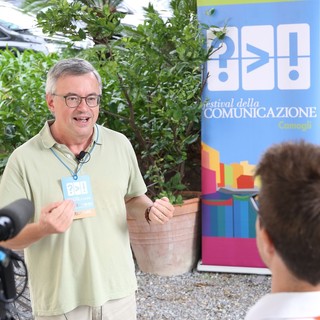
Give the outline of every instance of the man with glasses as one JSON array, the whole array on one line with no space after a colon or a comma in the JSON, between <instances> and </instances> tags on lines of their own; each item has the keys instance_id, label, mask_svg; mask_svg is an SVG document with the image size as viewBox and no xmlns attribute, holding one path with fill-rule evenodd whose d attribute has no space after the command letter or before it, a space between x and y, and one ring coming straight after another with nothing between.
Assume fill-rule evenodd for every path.
<instances>
[{"instance_id":1,"label":"man with glasses","mask_svg":"<svg viewBox=\"0 0 320 320\"><path fill-rule=\"evenodd\" d=\"M127 213L136 219L144 219L146 223L165 223L173 216L174 208L167 198L157 199L154 203L145 195L146 187L140 172L135 154L129 140L122 134L111 130L97 124L102 87L100 76L90 63L81 59L69 59L60 61L49 71L46 84L46 101L54 119L47 122L38 134L12 153L3 175L0 187L0 205L5 205L19 198L27 198L33 201L35 208L34 216L28 225L14 238L1 244L12 249L25 249L25 256L29 273L29 282L33 312L36 320L59 320L63 319L88 320L92 318L92 312L100 313L103 319L127 320L136 319L136 308L135 293L137 285L127 225Z\"/></svg>"},{"instance_id":2,"label":"man with glasses","mask_svg":"<svg viewBox=\"0 0 320 320\"><path fill-rule=\"evenodd\" d=\"M319 161L320 157L320 147L303 141L298 142L287 142L271 146L262 157L256 169L256 176L261 179L261 189L259 193L258 210L258 216L256 226L258 249L261 257L272 274L271 292L258 301L248 313L245 320L271 319L304 320L320 319L320 169Z\"/></svg>"}]
</instances>

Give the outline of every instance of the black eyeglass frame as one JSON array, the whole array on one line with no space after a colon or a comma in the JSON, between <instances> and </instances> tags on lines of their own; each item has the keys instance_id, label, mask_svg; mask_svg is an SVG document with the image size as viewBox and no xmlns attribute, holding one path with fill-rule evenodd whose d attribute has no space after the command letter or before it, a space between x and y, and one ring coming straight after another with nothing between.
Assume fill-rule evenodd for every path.
<instances>
[{"instance_id":1,"label":"black eyeglass frame","mask_svg":"<svg viewBox=\"0 0 320 320\"><path fill-rule=\"evenodd\" d=\"M61 95L53 93L51 94L54 96L60 97L64 98L66 106L69 108L74 109L78 107L81 103L83 99L85 100L86 104L89 108L94 108L99 106L101 101L101 95L93 94L91 94L87 96L83 97L76 94ZM71 107L68 105L67 98L69 98L70 97L77 97L79 100L79 102L77 106ZM97 99L97 104L94 106L89 105L87 99L90 97L96 97Z\"/></svg>"},{"instance_id":2,"label":"black eyeglass frame","mask_svg":"<svg viewBox=\"0 0 320 320\"><path fill-rule=\"evenodd\" d=\"M259 207L258 194L256 194L252 196L251 195L250 200L252 205L254 209L257 213L259 216Z\"/></svg>"},{"instance_id":3,"label":"black eyeglass frame","mask_svg":"<svg viewBox=\"0 0 320 320\"><path fill-rule=\"evenodd\" d=\"M264 220L262 216L261 215L259 207L259 194L255 194L250 197L250 201L257 215L257 219L259 219L260 223L260 225L263 225L265 229L266 228Z\"/></svg>"}]
</instances>

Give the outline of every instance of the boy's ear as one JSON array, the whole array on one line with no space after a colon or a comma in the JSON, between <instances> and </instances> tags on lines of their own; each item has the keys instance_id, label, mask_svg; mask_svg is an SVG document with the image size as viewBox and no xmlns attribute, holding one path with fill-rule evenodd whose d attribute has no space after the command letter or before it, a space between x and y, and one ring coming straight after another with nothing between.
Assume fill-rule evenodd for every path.
<instances>
[{"instance_id":1,"label":"boy's ear","mask_svg":"<svg viewBox=\"0 0 320 320\"><path fill-rule=\"evenodd\" d=\"M268 268L269 266L271 261L276 251L273 242L268 233L266 229L262 226L259 218L257 218L256 225L256 240L259 253L261 258L266 265Z\"/></svg>"}]
</instances>

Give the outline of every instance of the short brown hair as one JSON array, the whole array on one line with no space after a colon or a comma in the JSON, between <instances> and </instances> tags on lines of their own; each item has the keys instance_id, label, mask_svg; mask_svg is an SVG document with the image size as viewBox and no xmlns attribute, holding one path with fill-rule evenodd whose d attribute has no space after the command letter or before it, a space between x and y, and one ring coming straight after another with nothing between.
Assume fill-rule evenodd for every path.
<instances>
[{"instance_id":1,"label":"short brown hair","mask_svg":"<svg viewBox=\"0 0 320 320\"><path fill-rule=\"evenodd\" d=\"M49 71L47 76L46 87L46 93L54 93L56 86L56 84L59 78L68 75L72 75L77 76L86 74L93 73L97 80L99 84L100 92L102 89L102 83L101 78L98 72L91 63L83 59L77 58L71 58L67 59L64 59L57 62Z\"/></svg>"},{"instance_id":2,"label":"short brown hair","mask_svg":"<svg viewBox=\"0 0 320 320\"><path fill-rule=\"evenodd\" d=\"M262 227L266 229L277 251L290 271L298 278L314 285L320 284L320 147L304 141L286 142L271 146L262 157L256 169L256 174L261 180L261 189L259 193L259 213Z\"/></svg>"}]
</instances>

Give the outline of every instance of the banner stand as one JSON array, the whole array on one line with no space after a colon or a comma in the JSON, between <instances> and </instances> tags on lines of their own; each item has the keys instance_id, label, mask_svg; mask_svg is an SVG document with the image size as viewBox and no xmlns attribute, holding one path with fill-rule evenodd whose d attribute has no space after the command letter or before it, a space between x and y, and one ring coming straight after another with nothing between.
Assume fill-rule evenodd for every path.
<instances>
[{"instance_id":1,"label":"banner stand","mask_svg":"<svg viewBox=\"0 0 320 320\"><path fill-rule=\"evenodd\" d=\"M200 260L197 265L197 270L201 272L209 272L234 273L249 274L270 275L272 274L268 268L241 267L229 266L207 265L202 264L202 260Z\"/></svg>"},{"instance_id":2,"label":"banner stand","mask_svg":"<svg viewBox=\"0 0 320 320\"><path fill-rule=\"evenodd\" d=\"M227 34L223 40L217 39L213 30L209 29L204 34L207 48L215 48L202 68L206 80L203 92L203 104L201 120L201 223L202 229L201 260L196 268L201 271L266 274L270 275L258 252L255 226L257 212L252 198L259 193L260 181L254 174L262 154L273 144L289 141L303 140L320 145L320 86L319 67L320 47L316 40L320 38L320 25L319 20L320 0L197 0L199 21L205 25L226 28Z\"/></svg>"}]
</instances>

